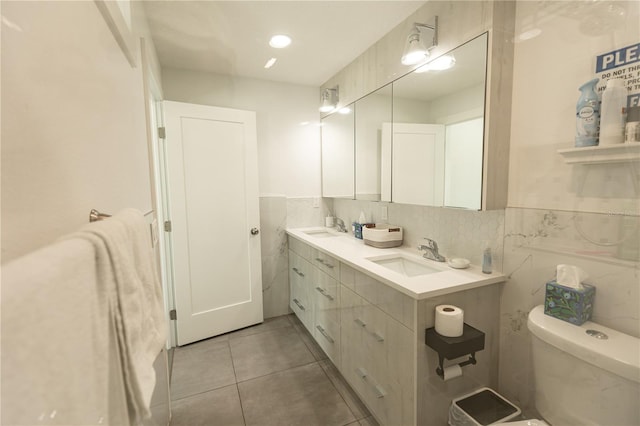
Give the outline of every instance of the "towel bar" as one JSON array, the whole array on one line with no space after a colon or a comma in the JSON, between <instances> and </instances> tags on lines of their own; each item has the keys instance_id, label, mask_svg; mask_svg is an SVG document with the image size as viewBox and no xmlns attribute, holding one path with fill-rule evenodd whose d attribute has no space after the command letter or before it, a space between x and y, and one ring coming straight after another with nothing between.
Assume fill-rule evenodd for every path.
<instances>
[{"instance_id":1,"label":"towel bar","mask_svg":"<svg viewBox=\"0 0 640 426\"><path fill-rule=\"evenodd\" d=\"M110 217L113 216L105 213L102 213L95 209L90 210L89 221L93 222L105 219ZM154 213L153 209L144 214L145 218L146 217Z\"/></svg>"},{"instance_id":2,"label":"towel bar","mask_svg":"<svg viewBox=\"0 0 640 426\"><path fill-rule=\"evenodd\" d=\"M105 219L106 218L111 217L111 215L103 213L101 213L95 209L91 209L89 217L89 222L93 222Z\"/></svg>"}]
</instances>

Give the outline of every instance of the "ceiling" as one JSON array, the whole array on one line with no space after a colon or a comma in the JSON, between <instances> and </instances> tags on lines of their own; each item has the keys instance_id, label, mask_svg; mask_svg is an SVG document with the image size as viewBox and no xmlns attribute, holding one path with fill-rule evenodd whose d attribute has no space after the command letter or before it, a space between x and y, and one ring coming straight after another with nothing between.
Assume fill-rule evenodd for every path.
<instances>
[{"instance_id":1,"label":"ceiling","mask_svg":"<svg viewBox=\"0 0 640 426\"><path fill-rule=\"evenodd\" d=\"M320 86L426 2L421 1L205 1L146 1L144 5L153 39L161 65L165 67L209 72L303 85ZM294 40L286 49L274 49L267 44L273 34L287 34ZM270 70L263 67L272 56L278 60Z\"/></svg>"}]
</instances>

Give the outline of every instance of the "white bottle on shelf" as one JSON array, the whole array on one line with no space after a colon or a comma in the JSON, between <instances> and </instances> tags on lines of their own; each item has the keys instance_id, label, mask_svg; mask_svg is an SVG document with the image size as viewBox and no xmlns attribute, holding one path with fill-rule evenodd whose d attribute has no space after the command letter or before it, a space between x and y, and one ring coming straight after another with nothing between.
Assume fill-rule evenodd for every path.
<instances>
[{"instance_id":1,"label":"white bottle on shelf","mask_svg":"<svg viewBox=\"0 0 640 426\"><path fill-rule=\"evenodd\" d=\"M623 143L624 139L626 118L627 92L624 79L608 79L605 90L602 95L599 145L609 145Z\"/></svg>"}]
</instances>

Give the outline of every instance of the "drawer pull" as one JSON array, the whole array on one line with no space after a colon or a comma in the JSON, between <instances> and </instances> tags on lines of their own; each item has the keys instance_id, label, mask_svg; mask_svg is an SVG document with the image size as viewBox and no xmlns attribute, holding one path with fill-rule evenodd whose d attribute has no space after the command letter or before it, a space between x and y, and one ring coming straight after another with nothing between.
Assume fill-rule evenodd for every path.
<instances>
[{"instance_id":1,"label":"drawer pull","mask_svg":"<svg viewBox=\"0 0 640 426\"><path fill-rule=\"evenodd\" d=\"M296 299L293 299L293 302L303 311L305 311L306 310L304 306Z\"/></svg>"},{"instance_id":2,"label":"drawer pull","mask_svg":"<svg viewBox=\"0 0 640 426\"><path fill-rule=\"evenodd\" d=\"M356 369L356 373L363 379L365 379L366 378L368 374L364 368L360 367Z\"/></svg>"},{"instance_id":3,"label":"drawer pull","mask_svg":"<svg viewBox=\"0 0 640 426\"><path fill-rule=\"evenodd\" d=\"M375 392L377 398L382 398L387 395L386 391L379 385L377 385L371 382L375 382L367 380L368 376L368 372L363 368L362 367L358 367L355 371L361 379L371 386Z\"/></svg>"},{"instance_id":4,"label":"drawer pull","mask_svg":"<svg viewBox=\"0 0 640 426\"><path fill-rule=\"evenodd\" d=\"M382 342L384 341L384 337L375 332L373 332L372 335L376 340L378 342Z\"/></svg>"},{"instance_id":5,"label":"drawer pull","mask_svg":"<svg viewBox=\"0 0 640 426\"><path fill-rule=\"evenodd\" d=\"M376 393L377 398L383 398L386 394L385 390L379 385L373 386Z\"/></svg>"},{"instance_id":6,"label":"drawer pull","mask_svg":"<svg viewBox=\"0 0 640 426\"><path fill-rule=\"evenodd\" d=\"M334 265L326 262L325 261L324 259L316 257L315 260L319 262L329 268L332 269L335 267Z\"/></svg>"},{"instance_id":7,"label":"drawer pull","mask_svg":"<svg viewBox=\"0 0 640 426\"><path fill-rule=\"evenodd\" d=\"M329 336L324 329L324 328L319 325L316 326L316 327L321 334L331 343L334 343L334 339Z\"/></svg>"},{"instance_id":8,"label":"drawer pull","mask_svg":"<svg viewBox=\"0 0 640 426\"><path fill-rule=\"evenodd\" d=\"M291 269L298 275L302 277L306 276L296 268L295 267Z\"/></svg>"},{"instance_id":9,"label":"drawer pull","mask_svg":"<svg viewBox=\"0 0 640 426\"><path fill-rule=\"evenodd\" d=\"M362 327L366 327L366 323L365 323L361 320L358 318L357 317L354 321L356 324Z\"/></svg>"},{"instance_id":10,"label":"drawer pull","mask_svg":"<svg viewBox=\"0 0 640 426\"><path fill-rule=\"evenodd\" d=\"M332 301L334 300L334 297L326 293L326 292L327 291L320 287L316 287L315 289L321 294L325 297Z\"/></svg>"}]
</instances>

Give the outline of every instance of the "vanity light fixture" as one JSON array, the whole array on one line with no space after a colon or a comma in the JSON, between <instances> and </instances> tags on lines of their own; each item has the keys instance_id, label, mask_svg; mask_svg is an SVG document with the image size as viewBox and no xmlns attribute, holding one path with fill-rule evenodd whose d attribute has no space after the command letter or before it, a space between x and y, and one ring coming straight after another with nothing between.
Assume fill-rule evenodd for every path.
<instances>
[{"instance_id":1,"label":"vanity light fixture","mask_svg":"<svg viewBox=\"0 0 640 426\"><path fill-rule=\"evenodd\" d=\"M443 55L435 59L420 67L415 70L416 73L422 73L432 71L441 71L446 70L451 68L455 65L456 61L455 56L448 54L447 55Z\"/></svg>"},{"instance_id":2,"label":"vanity light fixture","mask_svg":"<svg viewBox=\"0 0 640 426\"><path fill-rule=\"evenodd\" d=\"M273 35L269 41L269 45L274 48L284 48L290 45L292 41L292 40L289 36L285 35Z\"/></svg>"},{"instance_id":3,"label":"vanity light fixture","mask_svg":"<svg viewBox=\"0 0 640 426\"><path fill-rule=\"evenodd\" d=\"M437 33L438 17L436 16L426 24L418 23L414 23L413 27L406 40L403 54L401 60L402 64L407 65L414 65L425 61L429 55L429 50L437 46Z\"/></svg>"},{"instance_id":4,"label":"vanity light fixture","mask_svg":"<svg viewBox=\"0 0 640 426\"><path fill-rule=\"evenodd\" d=\"M348 114L352 112L351 108L347 107L343 107L338 110L339 113L344 115Z\"/></svg>"},{"instance_id":5,"label":"vanity light fixture","mask_svg":"<svg viewBox=\"0 0 640 426\"><path fill-rule=\"evenodd\" d=\"M337 86L334 88L326 88L322 90L321 97L321 104L319 110L320 112L325 113L331 112L336 109L339 100L338 95L339 87Z\"/></svg>"}]
</instances>

